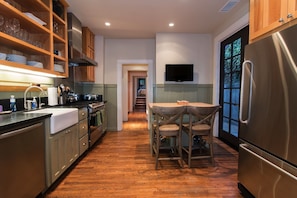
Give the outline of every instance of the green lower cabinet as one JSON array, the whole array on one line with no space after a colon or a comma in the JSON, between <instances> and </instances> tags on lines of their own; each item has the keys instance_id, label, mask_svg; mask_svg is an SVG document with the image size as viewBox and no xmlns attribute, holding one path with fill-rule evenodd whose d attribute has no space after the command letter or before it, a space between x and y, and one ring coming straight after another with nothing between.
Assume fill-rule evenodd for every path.
<instances>
[{"instance_id":1,"label":"green lower cabinet","mask_svg":"<svg viewBox=\"0 0 297 198\"><path fill-rule=\"evenodd\" d=\"M56 181L57 178L78 158L79 154L78 130L78 125L76 124L55 134L50 136L50 145L49 143L50 151L50 168L51 184Z\"/></svg>"}]
</instances>

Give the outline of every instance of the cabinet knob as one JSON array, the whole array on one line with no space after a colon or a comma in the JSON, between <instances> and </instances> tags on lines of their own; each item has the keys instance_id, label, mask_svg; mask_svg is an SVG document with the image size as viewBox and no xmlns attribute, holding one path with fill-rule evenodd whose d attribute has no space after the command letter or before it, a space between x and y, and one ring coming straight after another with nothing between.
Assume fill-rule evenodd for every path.
<instances>
[{"instance_id":1,"label":"cabinet knob","mask_svg":"<svg viewBox=\"0 0 297 198\"><path fill-rule=\"evenodd\" d=\"M283 17L282 19L281 17L279 20L280 23L283 23L284 21Z\"/></svg>"},{"instance_id":2,"label":"cabinet knob","mask_svg":"<svg viewBox=\"0 0 297 198\"><path fill-rule=\"evenodd\" d=\"M288 12L287 18L293 18L293 14L289 13Z\"/></svg>"},{"instance_id":3,"label":"cabinet knob","mask_svg":"<svg viewBox=\"0 0 297 198\"><path fill-rule=\"evenodd\" d=\"M81 144L84 146L86 146L86 143Z\"/></svg>"}]
</instances>

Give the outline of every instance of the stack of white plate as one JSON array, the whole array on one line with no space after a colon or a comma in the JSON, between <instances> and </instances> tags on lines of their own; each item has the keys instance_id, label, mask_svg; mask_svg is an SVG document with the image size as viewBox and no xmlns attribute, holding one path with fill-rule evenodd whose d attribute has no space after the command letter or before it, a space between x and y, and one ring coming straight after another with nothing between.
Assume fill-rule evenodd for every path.
<instances>
[{"instance_id":1,"label":"stack of white plate","mask_svg":"<svg viewBox=\"0 0 297 198\"><path fill-rule=\"evenodd\" d=\"M24 56L13 54L8 54L6 58L8 61L17 62L17 63L26 64L26 57Z\"/></svg>"},{"instance_id":2,"label":"stack of white plate","mask_svg":"<svg viewBox=\"0 0 297 198\"><path fill-rule=\"evenodd\" d=\"M4 53L0 53L0 60L6 60L7 55Z\"/></svg>"},{"instance_id":3,"label":"stack of white plate","mask_svg":"<svg viewBox=\"0 0 297 198\"><path fill-rule=\"evenodd\" d=\"M64 72L64 70L63 65L55 64L54 65L54 70L58 72Z\"/></svg>"},{"instance_id":4,"label":"stack of white plate","mask_svg":"<svg viewBox=\"0 0 297 198\"><path fill-rule=\"evenodd\" d=\"M34 67L43 68L43 63L35 61L27 61L27 65L29 65Z\"/></svg>"},{"instance_id":5,"label":"stack of white plate","mask_svg":"<svg viewBox=\"0 0 297 198\"><path fill-rule=\"evenodd\" d=\"M46 23L31 13L27 12L24 12L25 16L26 14L27 16L41 25L46 25Z\"/></svg>"}]
</instances>

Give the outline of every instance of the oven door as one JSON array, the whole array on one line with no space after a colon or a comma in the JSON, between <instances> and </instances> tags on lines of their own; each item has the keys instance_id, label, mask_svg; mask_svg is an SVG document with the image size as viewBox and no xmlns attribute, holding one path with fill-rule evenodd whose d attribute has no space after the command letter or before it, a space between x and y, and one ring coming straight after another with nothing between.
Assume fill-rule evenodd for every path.
<instances>
[{"instance_id":1,"label":"oven door","mask_svg":"<svg viewBox=\"0 0 297 198\"><path fill-rule=\"evenodd\" d=\"M102 114L100 110L95 112L94 112L90 114L90 136L89 134L90 140L90 147L94 145L102 135L103 134L102 119Z\"/></svg>"}]
</instances>

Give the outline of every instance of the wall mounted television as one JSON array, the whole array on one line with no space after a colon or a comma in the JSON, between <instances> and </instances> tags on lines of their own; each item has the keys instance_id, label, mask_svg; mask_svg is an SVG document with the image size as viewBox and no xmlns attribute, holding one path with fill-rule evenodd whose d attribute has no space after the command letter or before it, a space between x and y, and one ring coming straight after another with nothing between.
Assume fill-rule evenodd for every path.
<instances>
[{"instance_id":1,"label":"wall mounted television","mask_svg":"<svg viewBox=\"0 0 297 198\"><path fill-rule=\"evenodd\" d=\"M178 82L189 81L193 81L193 64L166 64L165 67L165 81L173 81Z\"/></svg>"}]
</instances>

